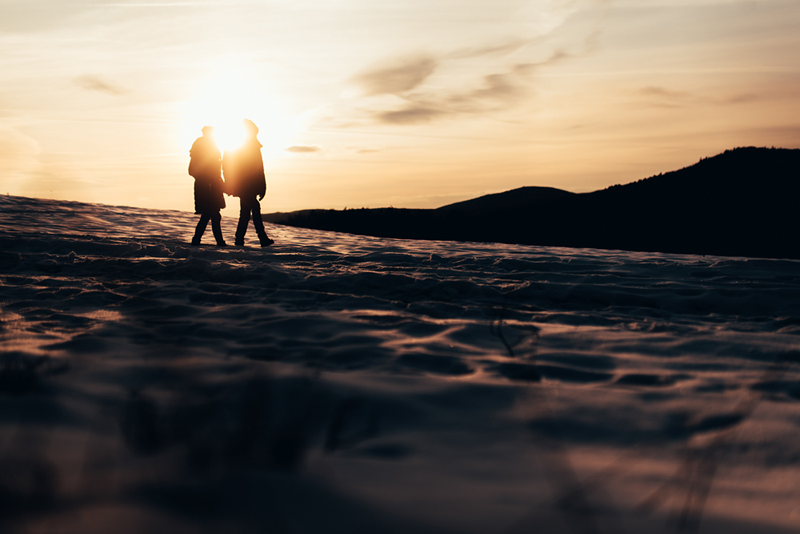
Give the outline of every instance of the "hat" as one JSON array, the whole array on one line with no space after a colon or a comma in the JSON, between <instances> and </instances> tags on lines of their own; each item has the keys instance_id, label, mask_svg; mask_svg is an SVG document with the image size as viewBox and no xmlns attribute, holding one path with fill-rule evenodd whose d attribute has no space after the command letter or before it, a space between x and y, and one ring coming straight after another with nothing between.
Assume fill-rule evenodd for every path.
<instances>
[{"instance_id":1,"label":"hat","mask_svg":"<svg viewBox=\"0 0 800 534\"><path fill-rule=\"evenodd\" d=\"M243 119L243 124L245 128L248 133L254 135L258 134L258 127L251 120L247 119Z\"/></svg>"}]
</instances>

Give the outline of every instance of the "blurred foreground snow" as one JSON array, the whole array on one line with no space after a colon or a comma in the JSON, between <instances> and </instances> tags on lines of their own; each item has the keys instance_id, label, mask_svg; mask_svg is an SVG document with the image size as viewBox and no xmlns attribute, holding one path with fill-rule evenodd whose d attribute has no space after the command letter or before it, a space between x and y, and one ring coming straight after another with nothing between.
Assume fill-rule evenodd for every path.
<instances>
[{"instance_id":1,"label":"blurred foreground snow","mask_svg":"<svg viewBox=\"0 0 800 534\"><path fill-rule=\"evenodd\" d=\"M558 532L797 532L800 520L800 262L464 243L388 240L276 226L267 229L277 245L265 250L187 246L197 217L182 213L0 196L0 527L5 532L452 532L475 533ZM223 220L223 231L230 237L235 221Z\"/></svg>"}]
</instances>

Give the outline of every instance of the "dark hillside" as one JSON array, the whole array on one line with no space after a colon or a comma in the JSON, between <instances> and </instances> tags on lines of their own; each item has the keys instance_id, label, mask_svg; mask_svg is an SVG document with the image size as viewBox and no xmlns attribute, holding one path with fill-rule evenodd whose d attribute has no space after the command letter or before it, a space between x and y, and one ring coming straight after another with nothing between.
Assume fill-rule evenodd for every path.
<instances>
[{"instance_id":1,"label":"dark hillside","mask_svg":"<svg viewBox=\"0 0 800 534\"><path fill-rule=\"evenodd\" d=\"M541 203L574 196L575 193L549 187L522 187L510 191L482 196L474 199L451 204L436 209L440 212L451 211L483 211L492 210L523 209Z\"/></svg>"},{"instance_id":2,"label":"dark hillside","mask_svg":"<svg viewBox=\"0 0 800 534\"><path fill-rule=\"evenodd\" d=\"M800 150L755 148L750 147L730 150L683 169L590 193L575 194L550 188L523 188L454 204L434 210L379 209L307 211L266 216L268 220L296 226L384 237L498 242L540 245L759 257L800 258L797 236L800 231Z\"/></svg>"},{"instance_id":3,"label":"dark hillside","mask_svg":"<svg viewBox=\"0 0 800 534\"><path fill-rule=\"evenodd\" d=\"M518 228L517 241L544 240L570 246L710 254L777 257L800 257L800 250L792 238L799 228L800 217L796 206L800 195L800 150L741 148L706 159L693 166L629 184L573 197L566 203L551 204L534 214L513 213L513 225ZM536 232L535 228L556 220L560 223L543 232Z\"/></svg>"}]
</instances>

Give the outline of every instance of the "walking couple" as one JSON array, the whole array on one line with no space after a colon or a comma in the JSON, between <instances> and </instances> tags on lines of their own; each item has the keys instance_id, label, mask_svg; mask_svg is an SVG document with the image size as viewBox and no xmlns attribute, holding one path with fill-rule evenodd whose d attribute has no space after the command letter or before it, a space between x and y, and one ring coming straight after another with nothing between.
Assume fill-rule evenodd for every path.
<instances>
[{"instance_id":1,"label":"walking couple","mask_svg":"<svg viewBox=\"0 0 800 534\"><path fill-rule=\"evenodd\" d=\"M212 231L218 247L227 245L222 237L220 210L226 206L223 193L240 198L240 214L235 237L235 246L244 246L244 238L251 216L261 247L267 247L275 242L266 235L262 219L259 201L264 199L266 191L266 184L260 143L257 138L258 129L252 121L245 119L246 140L239 148L228 150L221 156L215 140L213 127L207 126L202 128L203 135L193 143L190 154L189 174L195 178L194 190L195 212L201 215L191 245L200 245L200 241L209 221L211 221Z\"/></svg>"}]
</instances>

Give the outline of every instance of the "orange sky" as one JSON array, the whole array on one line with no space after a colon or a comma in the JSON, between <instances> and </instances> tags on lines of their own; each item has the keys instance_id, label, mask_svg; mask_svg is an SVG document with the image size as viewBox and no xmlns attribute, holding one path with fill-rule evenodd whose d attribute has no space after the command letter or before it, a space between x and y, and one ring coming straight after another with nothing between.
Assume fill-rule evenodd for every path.
<instances>
[{"instance_id":1,"label":"orange sky","mask_svg":"<svg viewBox=\"0 0 800 534\"><path fill-rule=\"evenodd\" d=\"M800 147L800 4L795 0L376 0L85 1L2 0L0 27L0 193L158 208L192 210L192 180L186 172L189 148L203 125L225 126L247 116L259 125L269 189L263 212L319 207L430 207L526 185L549 185L580 193L679 168L738 145Z\"/></svg>"}]
</instances>

